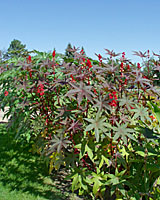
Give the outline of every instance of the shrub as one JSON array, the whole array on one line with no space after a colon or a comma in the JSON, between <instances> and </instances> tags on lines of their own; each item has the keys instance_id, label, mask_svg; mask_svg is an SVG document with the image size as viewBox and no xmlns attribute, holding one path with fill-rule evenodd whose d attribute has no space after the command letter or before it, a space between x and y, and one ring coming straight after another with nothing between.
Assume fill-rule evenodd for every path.
<instances>
[{"instance_id":1,"label":"shrub","mask_svg":"<svg viewBox=\"0 0 160 200\"><path fill-rule=\"evenodd\" d=\"M58 170L62 165L71 171L68 178L72 179L72 191L79 191L79 195L89 195L94 199L114 199L118 198L129 199L151 198L154 199L158 197L159 191L156 186L159 180L160 170L159 166L160 162L159 156L160 110L159 99L160 91L158 86L154 85L154 80L150 72L146 76L142 70L140 64L133 64L125 58L124 51L121 55L105 49L110 58L106 59L99 54L97 56L99 61L94 61L88 58L81 52L72 48L73 58L68 59L64 57L62 62L61 58L55 52L45 55L45 60L43 54L38 52L36 56L21 59L21 60L9 65L7 69L2 72L0 80L2 89L1 98L1 109L8 104L9 108L7 116L11 116L9 120L9 127L16 133L16 137L22 139L27 138L28 141L34 141L33 150L43 155L49 162L49 173L54 169ZM134 52L139 56L143 57L142 52ZM157 70L157 67L151 70ZM115 58L120 55L119 59Z\"/></svg>"}]
</instances>

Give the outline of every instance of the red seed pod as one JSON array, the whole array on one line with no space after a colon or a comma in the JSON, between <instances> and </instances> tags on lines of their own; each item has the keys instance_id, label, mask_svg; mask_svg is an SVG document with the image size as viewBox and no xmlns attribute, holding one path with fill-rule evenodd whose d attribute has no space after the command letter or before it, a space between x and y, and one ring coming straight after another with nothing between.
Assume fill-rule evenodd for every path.
<instances>
[{"instance_id":1,"label":"red seed pod","mask_svg":"<svg viewBox=\"0 0 160 200\"><path fill-rule=\"evenodd\" d=\"M31 62L31 56L29 55L28 57L28 61Z\"/></svg>"},{"instance_id":2,"label":"red seed pod","mask_svg":"<svg viewBox=\"0 0 160 200\"><path fill-rule=\"evenodd\" d=\"M56 54L55 51L55 49L52 54L53 58L54 58Z\"/></svg>"},{"instance_id":3,"label":"red seed pod","mask_svg":"<svg viewBox=\"0 0 160 200\"><path fill-rule=\"evenodd\" d=\"M123 61L121 64L121 69L123 69Z\"/></svg>"},{"instance_id":4,"label":"red seed pod","mask_svg":"<svg viewBox=\"0 0 160 200\"><path fill-rule=\"evenodd\" d=\"M90 68L92 67L91 62L88 58L86 65L87 66Z\"/></svg>"},{"instance_id":5,"label":"red seed pod","mask_svg":"<svg viewBox=\"0 0 160 200\"><path fill-rule=\"evenodd\" d=\"M111 93L115 96L117 93L118 92L114 91Z\"/></svg>"},{"instance_id":6,"label":"red seed pod","mask_svg":"<svg viewBox=\"0 0 160 200\"><path fill-rule=\"evenodd\" d=\"M129 63L127 66L128 71L129 70L131 69Z\"/></svg>"},{"instance_id":7,"label":"red seed pod","mask_svg":"<svg viewBox=\"0 0 160 200\"><path fill-rule=\"evenodd\" d=\"M70 77L72 78L72 82L75 82L76 81L71 73Z\"/></svg>"},{"instance_id":8,"label":"red seed pod","mask_svg":"<svg viewBox=\"0 0 160 200\"><path fill-rule=\"evenodd\" d=\"M125 58L125 52L122 53L122 58Z\"/></svg>"},{"instance_id":9,"label":"red seed pod","mask_svg":"<svg viewBox=\"0 0 160 200\"><path fill-rule=\"evenodd\" d=\"M127 80L126 78L124 84L127 85Z\"/></svg>"},{"instance_id":10,"label":"red seed pod","mask_svg":"<svg viewBox=\"0 0 160 200\"><path fill-rule=\"evenodd\" d=\"M98 94L96 90L97 89L94 89L94 93L97 94Z\"/></svg>"},{"instance_id":11,"label":"red seed pod","mask_svg":"<svg viewBox=\"0 0 160 200\"><path fill-rule=\"evenodd\" d=\"M141 69L140 64L141 63L137 63L137 68L140 69Z\"/></svg>"},{"instance_id":12,"label":"red seed pod","mask_svg":"<svg viewBox=\"0 0 160 200\"><path fill-rule=\"evenodd\" d=\"M4 94L6 96L8 96L8 91L5 91Z\"/></svg>"},{"instance_id":13,"label":"red seed pod","mask_svg":"<svg viewBox=\"0 0 160 200\"><path fill-rule=\"evenodd\" d=\"M109 99L113 99L113 97L111 93L109 95Z\"/></svg>"},{"instance_id":14,"label":"red seed pod","mask_svg":"<svg viewBox=\"0 0 160 200\"><path fill-rule=\"evenodd\" d=\"M101 63L102 61L102 57L99 53L98 58Z\"/></svg>"}]
</instances>

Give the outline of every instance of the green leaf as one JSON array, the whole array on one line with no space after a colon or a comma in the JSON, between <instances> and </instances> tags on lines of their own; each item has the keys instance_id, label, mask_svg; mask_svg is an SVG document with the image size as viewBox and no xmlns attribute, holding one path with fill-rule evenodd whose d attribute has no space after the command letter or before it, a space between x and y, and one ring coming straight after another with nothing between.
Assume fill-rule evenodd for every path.
<instances>
[{"instance_id":1,"label":"green leaf","mask_svg":"<svg viewBox=\"0 0 160 200\"><path fill-rule=\"evenodd\" d=\"M129 134L135 132L134 129L127 128L128 124L127 123L123 124L120 124L117 122L116 121L117 127L112 127L112 128L115 132L115 134L113 138L114 141L115 139L115 141L120 137L121 137L125 145L126 143L127 145L127 137L135 141L137 140L132 136L134 135Z\"/></svg>"},{"instance_id":2,"label":"green leaf","mask_svg":"<svg viewBox=\"0 0 160 200\"><path fill-rule=\"evenodd\" d=\"M95 128L95 137L97 142L99 142L99 132L98 128Z\"/></svg>"},{"instance_id":3,"label":"green leaf","mask_svg":"<svg viewBox=\"0 0 160 200\"><path fill-rule=\"evenodd\" d=\"M99 135L100 131L104 132L108 129L106 128L108 124L104 121L106 121L106 118L100 118L100 115L102 115L98 112L95 119L93 119L85 118L86 122L87 121L92 123L90 124L86 127L85 131L89 131L93 129L94 129L95 133L96 140L98 143L99 139Z\"/></svg>"},{"instance_id":4,"label":"green leaf","mask_svg":"<svg viewBox=\"0 0 160 200\"><path fill-rule=\"evenodd\" d=\"M94 195L98 192L100 185L101 187L101 182L97 179L96 178L93 186L93 191Z\"/></svg>"},{"instance_id":5,"label":"green leaf","mask_svg":"<svg viewBox=\"0 0 160 200\"><path fill-rule=\"evenodd\" d=\"M145 152L141 151L136 151L135 153L143 157L147 156L146 155Z\"/></svg>"},{"instance_id":6,"label":"green leaf","mask_svg":"<svg viewBox=\"0 0 160 200\"><path fill-rule=\"evenodd\" d=\"M151 120L149 119L148 108L146 108L141 105L142 106L134 105L136 106L136 108L131 110L135 112L135 113L133 117L133 119L136 119L140 117L140 118L144 123L145 121L145 119Z\"/></svg>"},{"instance_id":7,"label":"green leaf","mask_svg":"<svg viewBox=\"0 0 160 200\"><path fill-rule=\"evenodd\" d=\"M109 165L109 159L102 155L101 160L99 166L99 170L103 165L105 162L109 167L110 163Z\"/></svg>"},{"instance_id":8,"label":"green leaf","mask_svg":"<svg viewBox=\"0 0 160 200\"><path fill-rule=\"evenodd\" d=\"M119 106L122 106L120 107L125 106L129 109L127 110L131 110L132 109L130 108L135 106L135 102L132 102L134 101L128 98L130 97L126 97L124 94L122 98L123 99L118 99L119 102Z\"/></svg>"},{"instance_id":9,"label":"green leaf","mask_svg":"<svg viewBox=\"0 0 160 200\"><path fill-rule=\"evenodd\" d=\"M72 191L74 191L77 185L78 182L79 182L79 176L78 173L77 173L72 177L73 178L73 181L72 181ZM73 177L74 177L74 178Z\"/></svg>"},{"instance_id":10,"label":"green leaf","mask_svg":"<svg viewBox=\"0 0 160 200\"><path fill-rule=\"evenodd\" d=\"M112 184L115 185L119 184L119 178L115 176L113 177L107 181L108 184ZM108 177L109 177L109 176L108 175Z\"/></svg>"},{"instance_id":11,"label":"green leaf","mask_svg":"<svg viewBox=\"0 0 160 200\"><path fill-rule=\"evenodd\" d=\"M122 170L124 171L118 172L118 176L121 177L123 177L126 172L126 170Z\"/></svg>"},{"instance_id":12,"label":"green leaf","mask_svg":"<svg viewBox=\"0 0 160 200\"><path fill-rule=\"evenodd\" d=\"M80 175L79 174L79 179L80 187L81 187L85 190L89 189L88 188L87 185L83 184L82 176Z\"/></svg>"},{"instance_id":13,"label":"green leaf","mask_svg":"<svg viewBox=\"0 0 160 200\"><path fill-rule=\"evenodd\" d=\"M81 149L82 144L78 144L74 146L74 148Z\"/></svg>"},{"instance_id":14,"label":"green leaf","mask_svg":"<svg viewBox=\"0 0 160 200\"><path fill-rule=\"evenodd\" d=\"M159 171L160 173L160 166L157 164L153 164L155 163L149 164L147 162L147 169L151 171L152 173L157 172Z\"/></svg>"},{"instance_id":15,"label":"green leaf","mask_svg":"<svg viewBox=\"0 0 160 200\"><path fill-rule=\"evenodd\" d=\"M123 187L119 187L119 190L123 196L126 196L125 189Z\"/></svg>"},{"instance_id":16,"label":"green leaf","mask_svg":"<svg viewBox=\"0 0 160 200\"><path fill-rule=\"evenodd\" d=\"M81 149L79 156L79 160L80 159L84 156L85 152L86 141L83 141L80 149Z\"/></svg>"},{"instance_id":17,"label":"green leaf","mask_svg":"<svg viewBox=\"0 0 160 200\"><path fill-rule=\"evenodd\" d=\"M118 150L120 151L122 156L124 157L125 155L127 163L128 161L129 153L127 152L124 146L123 145L122 149Z\"/></svg>"},{"instance_id":18,"label":"green leaf","mask_svg":"<svg viewBox=\"0 0 160 200\"><path fill-rule=\"evenodd\" d=\"M89 157L90 158L93 163L94 161L93 157L93 153L92 150L88 147L87 143L85 147L85 152L87 152Z\"/></svg>"}]
</instances>

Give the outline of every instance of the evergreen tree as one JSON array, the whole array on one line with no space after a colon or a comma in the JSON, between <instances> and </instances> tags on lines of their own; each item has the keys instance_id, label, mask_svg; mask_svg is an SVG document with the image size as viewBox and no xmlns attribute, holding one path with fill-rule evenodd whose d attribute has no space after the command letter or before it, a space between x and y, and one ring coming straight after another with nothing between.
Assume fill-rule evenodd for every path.
<instances>
[{"instance_id":1,"label":"evergreen tree","mask_svg":"<svg viewBox=\"0 0 160 200\"><path fill-rule=\"evenodd\" d=\"M73 58L73 53L69 50L72 50L72 46L71 43L68 43L67 48L65 50L65 56L68 58Z\"/></svg>"},{"instance_id":2,"label":"evergreen tree","mask_svg":"<svg viewBox=\"0 0 160 200\"><path fill-rule=\"evenodd\" d=\"M11 42L8 49L7 50L6 55L5 53L5 58L8 59L15 57L17 57L22 56L26 51L27 53L26 45L22 44L21 41L15 39L12 41Z\"/></svg>"}]
</instances>

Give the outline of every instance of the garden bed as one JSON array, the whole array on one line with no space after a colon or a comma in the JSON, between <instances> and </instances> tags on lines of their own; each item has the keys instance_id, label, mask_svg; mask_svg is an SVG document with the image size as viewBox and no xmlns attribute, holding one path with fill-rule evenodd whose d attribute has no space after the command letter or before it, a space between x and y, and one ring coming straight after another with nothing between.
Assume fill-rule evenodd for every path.
<instances>
[{"instance_id":1,"label":"garden bed","mask_svg":"<svg viewBox=\"0 0 160 200\"><path fill-rule=\"evenodd\" d=\"M36 51L36 55L32 57L29 54L25 57L15 59L2 63L3 66L0 78L0 83L3 89L0 95L2 109L6 106L10 107L7 115L11 117L8 123L8 129L15 139L19 141L20 146L26 144L32 147L32 153L39 154L39 160L42 156L46 162L48 171L52 178L49 185L54 185L55 173L61 177L69 170L70 174L68 183L64 179L60 180L56 178L57 184L66 188L72 183L72 191L82 196L89 196L90 199L111 199L120 198L125 200L132 199L159 199L160 193L156 184L159 184L160 168L160 150L159 146L160 138L160 107L159 100L160 92L158 86L159 82L153 78L156 73L158 78L160 61L155 61L150 57L149 52L134 52L143 59L144 71L140 63L134 64L125 58L125 51L118 60L114 57L121 55L105 49L110 58L102 58L102 56L96 54L99 61L95 61L87 57L83 51L78 52L78 49L71 49L72 57L64 57L63 63L59 61L59 57L54 50L52 54L48 53L44 58L42 53ZM36 166L31 165L30 170ZM39 170L43 168L38 166ZM65 182L60 185L61 181Z\"/></svg>"}]
</instances>

